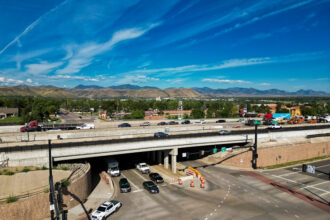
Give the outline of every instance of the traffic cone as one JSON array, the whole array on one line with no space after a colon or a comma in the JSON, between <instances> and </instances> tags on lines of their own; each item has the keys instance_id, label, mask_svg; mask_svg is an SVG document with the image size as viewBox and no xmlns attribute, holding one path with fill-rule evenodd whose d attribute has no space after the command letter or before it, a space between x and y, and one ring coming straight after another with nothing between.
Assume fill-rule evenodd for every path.
<instances>
[{"instance_id":1,"label":"traffic cone","mask_svg":"<svg viewBox=\"0 0 330 220\"><path fill-rule=\"evenodd\" d=\"M194 181L192 180L190 184L190 187L194 187Z\"/></svg>"},{"instance_id":2,"label":"traffic cone","mask_svg":"<svg viewBox=\"0 0 330 220\"><path fill-rule=\"evenodd\" d=\"M178 179L178 184L181 185L182 185L182 179L180 179L182 178Z\"/></svg>"}]
</instances>

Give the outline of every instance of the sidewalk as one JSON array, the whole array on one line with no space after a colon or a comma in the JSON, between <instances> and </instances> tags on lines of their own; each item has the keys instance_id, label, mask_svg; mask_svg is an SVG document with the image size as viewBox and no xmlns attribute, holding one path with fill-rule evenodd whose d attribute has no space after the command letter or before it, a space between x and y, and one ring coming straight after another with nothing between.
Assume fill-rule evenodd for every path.
<instances>
[{"instance_id":1,"label":"sidewalk","mask_svg":"<svg viewBox=\"0 0 330 220\"><path fill-rule=\"evenodd\" d=\"M92 209L90 213L94 211L97 207L105 201L108 201L113 197L114 193L114 187L110 176L107 175L109 179L109 184L107 184L101 177L100 181L93 191L89 196L84 204L86 210L88 211ZM81 220L88 219L81 205L80 204L76 206L69 210L68 215L68 219L77 220Z\"/></svg>"}]
</instances>

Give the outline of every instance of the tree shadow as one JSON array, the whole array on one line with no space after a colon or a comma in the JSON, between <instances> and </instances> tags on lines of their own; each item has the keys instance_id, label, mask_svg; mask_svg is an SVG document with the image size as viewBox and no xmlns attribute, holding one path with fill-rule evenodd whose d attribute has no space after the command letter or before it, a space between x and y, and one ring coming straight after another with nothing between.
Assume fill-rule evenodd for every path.
<instances>
[{"instance_id":1,"label":"tree shadow","mask_svg":"<svg viewBox=\"0 0 330 220\"><path fill-rule=\"evenodd\" d=\"M64 187L63 189L62 187L62 191L64 195L69 195L75 200L79 202L85 213L88 219L88 220L92 220L91 219L89 214L91 213L92 209L91 209L87 211L86 207L84 206L84 202L86 201L81 201L79 197L69 191L67 187Z\"/></svg>"}]
</instances>

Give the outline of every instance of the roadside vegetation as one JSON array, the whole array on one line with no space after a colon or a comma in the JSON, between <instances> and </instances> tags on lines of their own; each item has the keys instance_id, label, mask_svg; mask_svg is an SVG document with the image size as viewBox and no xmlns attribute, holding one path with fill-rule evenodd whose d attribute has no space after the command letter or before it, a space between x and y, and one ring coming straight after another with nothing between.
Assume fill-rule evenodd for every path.
<instances>
[{"instance_id":1,"label":"roadside vegetation","mask_svg":"<svg viewBox=\"0 0 330 220\"><path fill-rule=\"evenodd\" d=\"M96 116L100 110L107 112L107 115L111 115L117 112L129 112L130 114L123 117L123 119L143 119L145 115L145 111L157 109L161 115L164 110L177 110L180 99L173 99L158 101L154 100L134 99L124 99L102 100L80 99L63 99L32 97L0 97L0 107L18 108L18 117L16 117L0 120L0 123L25 123L34 120L41 122L46 122L57 121L56 114L60 113L60 109L64 109L71 112L81 112L81 115L91 116L90 115ZM249 112L264 113L269 112L269 107L265 104L277 104L276 112L281 113L289 111L281 106L293 107L294 106L300 106L303 115L319 115L330 114L330 97L261 97L235 98L223 97L214 99L196 100L182 99L183 110L192 110L191 116L186 115L183 117L187 119L214 118L233 118L238 117L238 110L246 106Z\"/></svg>"},{"instance_id":2,"label":"roadside vegetation","mask_svg":"<svg viewBox=\"0 0 330 220\"><path fill-rule=\"evenodd\" d=\"M24 167L12 167L0 168L0 175L6 175L10 176L15 174L18 173L34 171L39 170L48 170L48 168L44 166L40 167L30 166L26 166ZM63 165L59 165L59 166L52 168L55 170L61 170L65 171L69 170L68 166Z\"/></svg>"}]
</instances>

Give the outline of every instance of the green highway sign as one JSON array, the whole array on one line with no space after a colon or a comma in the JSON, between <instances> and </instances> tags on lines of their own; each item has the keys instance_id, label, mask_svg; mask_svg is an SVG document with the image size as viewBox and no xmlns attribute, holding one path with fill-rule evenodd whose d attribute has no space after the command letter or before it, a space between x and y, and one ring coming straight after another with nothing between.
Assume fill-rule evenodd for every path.
<instances>
[{"instance_id":1,"label":"green highway sign","mask_svg":"<svg viewBox=\"0 0 330 220\"><path fill-rule=\"evenodd\" d=\"M258 120L254 121L254 125L261 125L262 124L261 121L256 121Z\"/></svg>"}]
</instances>

